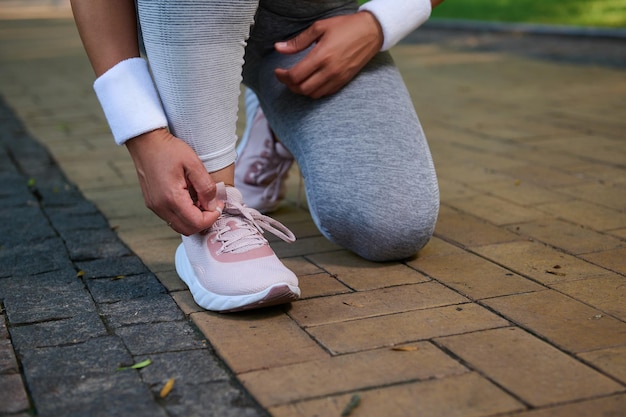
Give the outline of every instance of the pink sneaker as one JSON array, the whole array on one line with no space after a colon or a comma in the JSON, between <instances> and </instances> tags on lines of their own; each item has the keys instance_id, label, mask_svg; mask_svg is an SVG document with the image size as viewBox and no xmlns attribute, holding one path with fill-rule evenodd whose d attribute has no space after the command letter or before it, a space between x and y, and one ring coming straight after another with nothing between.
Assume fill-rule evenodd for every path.
<instances>
[{"instance_id":1,"label":"pink sneaker","mask_svg":"<svg viewBox=\"0 0 626 417\"><path fill-rule=\"evenodd\" d=\"M225 202L223 213L213 226L206 233L183 237L183 242L177 249L175 259L176 269L179 275L188 286L197 304L208 310L223 312L231 312L287 303L298 299L300 295L297 278L294 273L285 267L275 254L262 234L264 228L289 243L296 240L292 232L280 223L243 204L241 193L235 188L221 186L221 197Z\"/></svg>"},{"instance_id":2,"label":"pink sneaker","mask_svg":"<svg viewBox=\"0 0 626 417\"><path fill-rule=\"evenodd\" d=\"M247 106L247 111L254 117L248 118L246 129L241 141L237 148L238 157L235 166L235 185L242 193L248 205L263 213L268 213L276 209L285 196L286 190L285 180L287 179L288 172L294 161L293 155L276 139L260 107L257 102Z\"/></svg>"}]
</instances>

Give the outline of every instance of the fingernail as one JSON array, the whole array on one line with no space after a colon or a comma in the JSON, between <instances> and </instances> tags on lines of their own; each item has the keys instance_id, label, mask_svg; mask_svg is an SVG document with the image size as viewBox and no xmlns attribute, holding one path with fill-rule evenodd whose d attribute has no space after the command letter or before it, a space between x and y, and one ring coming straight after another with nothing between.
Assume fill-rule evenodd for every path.
<instances>
[{"instance_id":1,"label":"fingernail","mask_svg":"<svg viewBox=\"0 0 626 417\"><path fill-rule=\"evenodd\" d=\"M287 42L276 42L275 45L275 47L282 48L287 47Z\"/></svg>"}]
</instances>

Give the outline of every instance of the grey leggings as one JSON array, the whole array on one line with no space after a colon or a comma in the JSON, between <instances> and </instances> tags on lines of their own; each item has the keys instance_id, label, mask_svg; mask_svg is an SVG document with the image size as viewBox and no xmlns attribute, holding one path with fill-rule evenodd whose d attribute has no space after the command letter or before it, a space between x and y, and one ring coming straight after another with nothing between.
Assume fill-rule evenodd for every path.
<instances>
[{"instance_id":1,"label":"grey leggings","mask_svg":"<svg viewBox=\"0 0 626 417\"><path fill-rule=\"evenodd\" d=\"M282 55L272 50L274 42L292 37L320 18L356 12L357 4L352 0L138 0L140 21L149 60L173 133L190 144L210 171L221 169L235 160L237 106L244 54L243 82L255 92L272 127L281 141L294 154L305 180L307 200L315 223L327 238L367 259L381 261L402 259L414 255L431 237L438 212L439 198L436 176L428 146L407 90L388 53L380 53L344 89L329 97L316 100L291 93L272 73L275 67L289 68L305 54Z\"/></svg>"}]
</instances>

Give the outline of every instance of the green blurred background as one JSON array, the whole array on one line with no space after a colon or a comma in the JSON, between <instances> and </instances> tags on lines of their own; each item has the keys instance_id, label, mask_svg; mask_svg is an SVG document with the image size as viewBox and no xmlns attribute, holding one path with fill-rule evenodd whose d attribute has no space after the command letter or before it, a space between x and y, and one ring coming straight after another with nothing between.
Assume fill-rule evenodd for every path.
<instances>
[{"instance_id":1,"label":"green blurred background","mask_svg":"<svg viewBox=\"0 0 626 417\"><path fill-rule=\"evenodd\" d=\"M533 23L541 24L626 28L626 0L446 0L432 12L432 18L481 20L488 21Z\"/></svg>"}]
</instances>

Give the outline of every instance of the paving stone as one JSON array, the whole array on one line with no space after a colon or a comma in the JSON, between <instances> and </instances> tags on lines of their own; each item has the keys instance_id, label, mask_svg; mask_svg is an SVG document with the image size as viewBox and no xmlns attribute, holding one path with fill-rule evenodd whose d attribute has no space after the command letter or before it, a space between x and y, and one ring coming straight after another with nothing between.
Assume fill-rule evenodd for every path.
<instances>
[{"instance_id":1,"label":"paving stone","mask_svg":"<svg viewBox=\"0 0 626 417\"><path fill-rule=\"evenodd\" d=\"M134 363L133 359L119 337L115 336L103 335L105 336L89 339L83 342L65 346L56 346L34 349L27 349L21 352L21 358L27 378L34 381L44 377L90 378L96 376L114 375L118 373L117 368L123 366Z\"/></svg>"},{"instance_id":2,"label":"paving stone","mask_svg":"<svg viewBox=\"0 0 626 417\"><path fill-rule=\"evenodd\" d=\"M594 264L599 265L610 270L626 275L626 246L601 252L587 254L582 256L585 259Z\"/></svg>"},{"instance_id":3,"label":"paving stone","mask_svg":"<svg viewBox=\"0 0 626 417\"><path fill-rule=\"evenodd\" d=\"M34 275L73 267L72 262L68 259L67 252L62 240L58 238L50 238L39 242L35 242L27 244L0 248L0 277L7 277L15 275Z\"/></svg>"},{"instance_id":4,"label":"paving stone","mask_svg":"<svg viewBox=\"0 0 626 417\"><path fill-rule=\"evenodd\" d=\"M231 315L223 315L207 312L195 313L191 315L192 319L221 357L235 373L240 373L259 369L280 367L284 365L326 358L330 355L312 340L310 336L305 332L279 308L269 308L261 310Z\"/></svg>"},{"instance_id":5,"label":"paving stone","mask_svg":"<svg viewBox=\"0 0 626 417\"><path fill-rule=\"evenodd\" d=\"M125 344L133 355L142 355L175 351L181 350L200 349L206 347L206 341L192 325L186 321L176 321L172 322L166 322L134 325L119 328L116 332L123 340Z\"/></svg>"},{"instance_id":6,"label":"paving stone","mask_svg":"<svg viewBox=\"0 0 626 417\"><path fill-rule=\"evenodd\" d=\"M551 167L546 167L534 164L528 165L504 169L501 171L514 178L544 187L556 188L578 184L583 182L581 179L574 175L569 175Z\"/></svg>"},{"instance_id":7,"label":"paving stone","mask_svg":"<svg viewBox=\"0 0 626 417\"><path fill-rule=\"evenodd\" d=\"M626 278L620 275L615 274L609 276L597 278L593 278L566 283L554 284L553 288L576 299L614 316L626 322L626 302Z\"/></svg>"},{"instance_id":8,"label":"paving stone","mask_svg":"<svg viewBox=\"0 0 626 417\"><path fill-rule=\"evenodd\" d=\"M184 291L188 289L187 285L182 280L174 269L169 270L157 271L153 269L153 272L155 272L159 281L164 285L168 292L175 292ZM172 263L171 268L176 267Z\"/></svg>"},{"instance_id":9,"label":"paving stone","mask_svg":"<svg viewBox=\"0 0 626 417\"><path fill-rule=\"evenodd\" d=\"M438 378L466 373L466 368L429 343L419 343L416 350L403 352L390 350L370 351L338 356L330 358L239 374L240 381L264 407L268 407L337 393L411 381Z\"/></svg>"},{"instance_id":10,"label":"paving stone","mask_svg":"<svg viewBox=\"0 0 626 417\"><path fill-rule=\"evenodd\" d=\"M30 406L27 394L20 373L14 374L0 374L0 391L2 394L2 401L0 401L0 414L6 415L28 410Z\"/></svg>"},{"instance_id":11,"label":"paving stone","mask_svg":"<svg viewBox=\"0 0 626 417\"><path fill-rule=\"evenodd\" d=\"M494 169L470 164L468 165L459 163L445 167L443 170L440 163L437 162L438 153L433 152L433 157L437 167L437 175L445 179L461 181L466 184L474 184L484 182L513 180L516 178L500 172L496 172ZM445 200L447 205L453 201L464 201L482 197L479 195L473 195L466 198L450 200L452 199Z\"/></svg>"},{"instance_id":12,"label":"paving stone","mask_svg":"<svg viewBox=\"0 0 626 417\"><path fill-rule=\"evenodd\" d=\"M447 205L451 206L459 210L473 215L479 218L490 222L495 225L500 226L515 223L537 220L547 216L536 208L523 207L496 197L484 195L460 199L447 201Z\"/></svg>"},{"instance_id":13,"label":"paving stone","mask_svg":"<svg viewBox=\"0 0 626 417\"><path fill-rule=\"evenodd\" d=\"M104 417L113 415L124 416L153 417L163 417L167 416L164 410L156 403L152 394L135 373L127 372L118 372L117 374L92 377L83 380L79 378L68 379L60 376L42 378L36 382L38 386L33 388L38 416L45 417L73 416L71 417L85 416Z\"/></svg>"},{"instance_id":14,"label":"paving stone","mask_svg":"<svg viewBox=\"0 0 626 417\"><path fill-rule=\"evenodd\" d=\"M486 222L466 213L460 212L445 205L441 206L435 229L435 233L439 236L457 242L462 245L468 247L499 243L520 240L520 236Z\"/></svg>"},{"instance_id":15,"label":"paving stone","mask_svg":"<svg viewBox=\"0 0 626 417\"><path fill-rule=\"evenodd\" d=\"M620 240L579 225L574 224L558 219L545 219L541 221L514 225L509 226L509 229L537 240L559 248L573 254L581 254L618 248L624 245Z\"/></svg>"},{"instance_id":16,"label":"paving stone","mask_svg":"<svg viewBox=\"0 0 626 417\"><path fill-rule=\"evenodd\" d=\"M0 190L0 208L4 209L7 208L38 205L39 203L36 198L27 187L29 181L24 176L14 171L15 168L9 158L0 150L0 181L2 184L2 190ZM7 171L6 168L13 168Z\"/></svg>"},{"instance_id":17,"label":"paving stone","mask_svg":"<svg viewBox=\"0 0 626 417\"><path fill-rule=\"evenodd\" d=\"M356 392L360 399L359 405L354 410L354 416L373 417L400 417L416 415L423 417L474 417L495 415L524 409L523 405L484 378L475 373L466 374L438 379L410 383ZM272 407L269 410L274 417L303 417L338 416L342 414L354 394L336 395L282 406Z\"/></svg>"},{"instance_id":18,"label":"paving stone","mask_svg":"<svg viewBox=\"0 0 626 417\"><path fill-rule=\"evenodd\" d=\"M579 354L577 356L601 370L607 374L612 376L626 385L626 346L621 346L619 347L598 350Z\"/></svg>"},{"instance_id":19,"label":"paving stone","mask_svg":"<svg viewBox=\"0 0 626 417\"><path fill-rule=\"evenodd\" d=\"M457 334L485 329L507 326L508 322L476 304L460 304L458 305L404 312L382 316L312 327L306 329L315 339L330 351L335 354L357 351L382 347L390 347L395 345L447 335Z\"/></svg>"},{"instance_id":20,"label":"paving stone","mask_svg":"<svg viewBox=\"0 0 626 417\"><path fill-rule=\"evenodd\" d=\"M86 233L83 231L69 231L61 233L72 260L77 261L83 261L101 258L126 256L131 254L129 250L119 239L113 231L106 229L98 229Z\"/></svg>"},{"instance_id":21,"label":"paving stone","mask_svg":"<svg viewBox=\"0 0 626 417\"><path fill-rule=\"evenodd\" d=\"M171 292L170 294L178 306L184 314L189 316L193 313L202 312L206 311L205 309L197 305L191 294L189 290L179 291Z\"/></svg>"},{"instance_id":22,"label":"paving stone","mask_svg":"<svg viewBox=\"0 0 626 417\"><path fill-rule=\"evenodd\" d=\"M313 237L317 237L322 236L320 231L309 216L309 218L302 221L288 221L289 229L293 232L297 239L301 239ZM283 241L280 238L272 234L266 234L266 239L271 243ZM272 213L272 217L275 217L275 213L280 217L281 208L277 212L273 212ZM288 196L285 198L289 198Z\"/></svg>"},{"instance_id":23,"label":"paving stone","mask_svg":"<svg viewBox=\"0 0 626 417\"><path fill-rule=\"evenodd\" d=\"M447 200L457 199L474 196L480 194L477 190L469 189L466 185L454 180L442 177L438 178L440 197L442 203L449 201ZM440 209L444 208L443 204Z\"/></svg>"},{"instance_id":24,"label":"paving stone","mask_svg":"<svg viewBox=\"0 0 626 417\"><path fill-rule=\"evenodd\" d=\"M408 264L464 295L473 299L479 299L493 297L502 295L520 293L541 290L545 288L500 266L481 257L468 252L461 252L450 255L444 255L411 261Z\"/></svg>"},{"instance_id":25,"label":"paving stone","mask_svg":"<svg viewBox=\"0 0 626 417\"><path fill-rule=\"evenodd\" d=\"M137 256L141 258L144 263L151 271L156 272L167 270L172 270L174 266L174 257L177 247L181 244L180 235L165 239L161 239L154 241L141 241L141 244L135 244L133 247L133 251Z\"/></svg>"},{"instance_id":26,"label":"paving stone","mask_svg":"<svg viewBox=\"0 0 626 417\"><path fill-rule=\"evenodd\" d=\"M100 278L111 278L149 273L148 267L147 269L141 260L141 259L135 256L126 256L122 257L105 258L82 262L76 262L77 267L85 273L83 277L87 279Z\"/></svg>"},{"instance_id":27,"label":"paving stone","mask_svg":"<svg viewBox=\"0 0 626 417\"><path fill-rule=\"evenodd\" d=\"M471 184L471 186L484 192L523 206L535 206L541 204L568 201L572 199L571 196L562 193L562 187L557 190L553 188L544 187L517 179L506 181L497 181L490 183ZM529 154L537 154L537 150L530 150ZM516 157L520 157L520 150L516 150ZM552 164L555 164L553 159Z\"/></svg>"},{"instance_id":28,"label":"paving stone","mask_svg":"<svg viewBox=\"0 0 626 417\"><path fill-rule=\"evenodd\" d=\"M27 207L38 206L38 202L35 196L34 196L21 184L17 187L13 187L9 184L6 185L6 194L0 194L0 208L1 210L12 208ZM7 180L3 178L7 174L0 174L0 183L6 184Z\"/></svg>"},{"instance_id":29,"label":"paving stone","mask_svg":"<svg viewBox=\"0 0 626 417\"><path fill-rule=\"evenodd\" d=\"M73 206L84 201L84 197L78 188L74 185L69 183L59 171L58 178L53 181L42 183L42 180L39 181L37 188L38 193L41 197L41 202L44 207L53 207L58 206L62 207L67 206Z\"/></svg>"},{"instance_id":30,"label":"paving stone","mask_svg":"<svg viewBox=\"0 0 626 417\"><path fill-rule=\"evenodd\" d=\"M529 411L514 415L520 417L570 417L574 416L579 417L618 417L623 416L626 405L626 395L622 394L595 399L557 406Z\"/></svg>"},{"instance_id":31,"label":"paving stone","mask_svg":"<svg viewBox=\"0 0 626 417\"><path fill-rule=\"evenodd\" d=\"M534 242L512 242L474 248L477 253L522 275L526 276L543 284L549 285L592 277L611 276L611 272L567 254L560 252L540 243Z\"/></svg>"},{"instance_id":32,"label":"paving stone","mask_svg":"<svg viewBox=\"0 0 626 417\"><path fill-rule=\"evenodd\" d=\"M55 271L33 275L16 275L9 278L0 279L0 298L11 297L19 293L25 293L21 295L28 295L27 289L32 289L44 293L81 291L86 287L77 275L76 270L72 267Z\"/></svg>"},{"instance_id":33,"label":"paving stone","mask_svg":"<svg viewBox=\"0 0 626 417\"><path fill-rule=\"evenodd\" d=\"M13 349L11 342L8 338L4 339L0 339L0 375L5 374L10 374L19 373L19 369L18 365Z\"/></svg>"},{"instance_id":34,"label":"paving stone","mask_svg":"<svg viewBox=\"0 0 626 417\"><path fill-rule=\"evenodd\" d=\"M616 236L625 240L626 240L626 228L622 228L620 229L612 230L609 232L612 236Z\"/></svg>"},{"instance_id":35,"label":"paving stone","mask_svg":"<svg viewBox=\"0 0 626 417\"><path fill-rule=\"evenodd\" d=\"M349 287L358 291L362 291L405 284L411 284L428 281L428 278L416 271L400 263L394 262L380 263L368 261L348 251L335 252L309 255L307 258Z\"/></svg>"},{"instance_id":36,"label":"paving stone","mask_svg":"<svg viewBox=\"0 0 626 417\"><path fill-rule=\"evenodd\" d=\"M326 273L315 273L317 274L305 275L299 275L298 278L301 291L301 299L305 299L310 298L333 295L351 292L351 290L331 275Z\"/></svg>"},{"instance_id":37,"label":"paving stone","mask_svg":"<svg viewBox=\"0 0 626 417\"><path fill-rule=\"evenodd\" d=\"M500 313L514 322L544 337L567 351L577 353L599 349L618 346L626 344L626 323L605 315L598 310L552 290L501 297L482 301L487 305Z\"/></svg>"},{"instance_id":38,"label":"paving stone","mask_svg":"<svg viewBox=\"0 0 626 417\"><path fill-rule=\"evenodd\" d=\"M574 223L582 225L598 231L607 231L622 227L626 222L626 213L615 210L589 202L583 201L573 201L565 203L557 203L541 205L540 209Z\"/></svg>"},{"instance_id":39,"label":"paving stone","mask_svg":"<svg viewBox=\"0 0 626 417\"><path fill-rule=\"evenodd\" d=\"M0 209L0 246L9 246L39 241L55 237L56 233L42 213L39 207L29 206L31 207L23 207L7 209Z\"/></svg>"},{"instance_id":40,"label":"paving stone","mask_svg":"<svg viewBox=\"0 0 626 417\"><path fill-rule=\"evenodd\" d=\"M590 184L584 184L571 187L561 188L559 191L573 196L579 198L583 198L588 201L603 205L613 209L622 211L626 210L626 203L622 196L625 191L623 185L610 184L594 182Z\"/></svg>"},{"instance_id":41,"label":"paving stone","mask_svg":"<svg viewBox=\"0 0 626 417\"><path fill-rule=\"evenodd\" d=\"M517 328L502 328L438 339L437 342L455 354L471 367L477 370L533 406L539 406L594 397L623 391L623 387L605 376L579 362L537 338Z\"/></svg>"},{"instance_id":42,"label":"paving stone","mask_svg":"<svg viewBox=\"0 0 626 417\"><path fill-rule=\"evenodd\" d=\"M405 263L412 266L416 262L420 262L421 260L450 255L458 254L462 254L467 251L455 244L450 243L434 235L429 241L413 258L408 259Z\"/></svg>"},{"instance_id":43,"label":"paving stone","mask_svg":"<svg viewBox=\"0 0 626 417\"><path fill-rule=\"evenodd\" d=\"M104 229L108 228L108 222L92 203L85 201L69 207L56 207L46 208L45 211L55 229L63 232L75 230L81 230L85 231L95 229Z\"/></svg>"},{"instance_id":44,"label":"paving stone","mask_svg":"<svg viewBox=\"0 0 626 417\"><path fill-rule=\"evenodd\" d=\"M15 325L65 319L74 317L78 313L82 314L87 313L96 313L95 305L88 292L84 289L70 291L61 289L56 292L50 292L48 288L42 287L36 287L26 291L17 292L7 295L4 300L7 316L11 325Z\"/></svg>"},{"instance_id":45,"label":"paving stone","mask_svg":"<svg viewBox=\"0 0 626 417\"><path fill-rule=\"evenodd\" d=\"M170 378L174 379L176 385L195 385L209 382L224 381L228 381L230 376L212 353L212 352L206 349L198 349L176 352L171 352L159 354L153 354L146 356L140 356L135 359L139 362L148 359L152 361L151 365L142 369L140 373L143 381L155 390L159 391Z\"/></svg>"},{"instance_id":46,"label":"paving stone","mask_svg":"<svg viewBox=\"0 0 626 417\"><path fill-rule=\"evenodd\" d=\"M87 280L87 285L96 303L108 303L162 294L166 292L165 288L161 284L151 272L147 274L125 276L119 279L115 278L108 278Z\"/></svg>"},{"instance_id":47,"label":"paving stone","mask_svg":"<svg viewBox=\"0 0 626 417\"><path fill-rule=\"evenodd\" d=\"M135 363L119 338L108 336L91 339L85 342L68 346L56 346L39 349L24 349L21 354L26 376L39 416L65 416L92 415L96 416L117 415L160 416L165 414L154 402L152 395L139 377L137 371L117 371L118 367Z\"/></svg>"},{"instance_id":48,"label":"paving stone","mask_svg":"<svg viewBox=\"0 0 626 417\"><path fill-rule=\"evenodd\" d=\"M107 331L99 317L95 312L79 312L70 318L13 327L10 330L14 347L19 354L23 349L42 347L54 346L81 342L107 334Z\"/></svg>"},{"instance_id":49,"label":"paving stone","mask_svg":"<svg viewBox=\"0 0 626 417\"><path fill-rule=\"evenodd\" d=\"M294 272L297 276L310 275L317 274L325 271L304 257L293 257L289 258L281 259L284 265Z\"/></svg>"},{"instance_id":50,"label":"paving stone","mask_svg":"<svg viewBox=\"0 0 626 417\"><path fill-rule=\"evenodd\" d=\"M281 241L272 244L272 248L279 258L284 258L314 254L329 251L335 251L341 249L339 246L331 242L324 237L319 236L317 237L312 237L300 239L293 243L289 243Z\"/></svg>"},{"instance_id":51,"label":"paving stone","mask_svg":"<svg viewBox=\"0 0 626 417\"><path fill-rule=\"evenodd\" d=\"M400 286L368 291L351 293L294 302L289 312L290 316L302 326L306 327L376 316L467 302L467 299L440 284L432 282Z\"/></svg>"},{"instance_id":52,"label":"paving stone","mask_svg":"<svg viewBox=\"0 0 626 417\"><path fill-rule=\"evenodd\" d=\"M133 324L150 323L170 321L178 321L184 319L184 315L169 294L150 296L120 301L108 304L100 304L101 315L105 318L107 325L114 328Z\"/></svg>"},{"instance_id":53,"label":"paving stone","mask_svg":"<svg viewBox=\"0 0 626 417\"><path fill-rule=\"evenodd\" d=\"M162 402L167 411L169 416L176 417L201 416L212 417L267 417L266 413L239 389L235 388L229 382L213 382L181 386L175 384L172 391Z\"/></svg>"}]
</instances>

